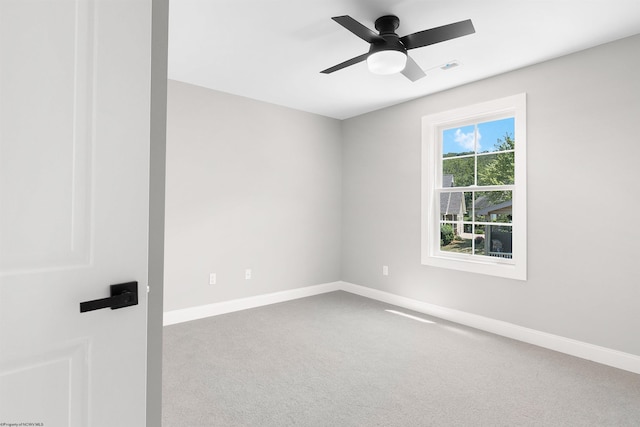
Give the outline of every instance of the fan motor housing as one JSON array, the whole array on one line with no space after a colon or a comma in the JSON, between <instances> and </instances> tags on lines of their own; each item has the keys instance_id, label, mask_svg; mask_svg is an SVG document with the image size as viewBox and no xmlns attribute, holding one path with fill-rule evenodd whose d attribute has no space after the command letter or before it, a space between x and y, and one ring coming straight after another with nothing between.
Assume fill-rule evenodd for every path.
<instances>
[{"instance_id":1,"label":"fan motor housing","mask_svg":"<svg viewBox=\"0 0 640 427\"><path fill-rule=\"evenodd\" d=\"M386 15L379 18L375 21L375 27L380 33L381 41L371 43L369 51L369 55L381 51L394 50L406 54L406 49L399 37L394 31L399 27L399 17L392 15Z\"/></svg>"},{"instance_id":2,"label":"fan motor housing","mask_svg":"<svg viewBox=\"0 0 640 427\"><path fill-rule=\"evenodd\" d=\"M398 17L393 15L386 15L379 18L375 21L375 28L379 31L381 36L387 34L395 34L395 30L399 27L400 22Z\"/></svg>"}]
</instances>

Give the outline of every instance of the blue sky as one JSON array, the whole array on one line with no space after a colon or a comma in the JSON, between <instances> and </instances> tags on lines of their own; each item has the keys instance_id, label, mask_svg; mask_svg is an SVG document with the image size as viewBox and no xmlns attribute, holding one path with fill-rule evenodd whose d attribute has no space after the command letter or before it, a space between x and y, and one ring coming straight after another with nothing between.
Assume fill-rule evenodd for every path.
<instances>
[{"instance_id":1,"label":"blue sky","mask_svg":"<svg viewBox=\"0 0 640 427\"><path fill-rule=\"evenodd\" d=\"M492 151L497 140L503 137L507 132L513 136L514 134L514 117L494 121L481 123L478 124L478 151ZM443 154L452 153L460 153L474 150L474 124L468 126L452 128L443 131Z\"/></svg>"}]
</instances>

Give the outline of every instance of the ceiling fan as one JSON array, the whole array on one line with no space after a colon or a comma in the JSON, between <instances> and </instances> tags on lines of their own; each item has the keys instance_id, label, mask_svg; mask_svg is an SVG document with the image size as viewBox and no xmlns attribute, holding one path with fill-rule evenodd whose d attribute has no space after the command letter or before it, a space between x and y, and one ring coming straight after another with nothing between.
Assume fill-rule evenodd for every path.
<instances>
[{"instance_id":1,"label":"ceiling fan","mask_svg":"<svg viewBox=\"0 0 640 427\"><path fill-rule=\"evenodd\" d=\"M370 71L377 74L392 74L400 72L411 81L416 81L426 75L420 66L406 53L409 50L434 44L475 33L471 19L413 33L402 37L398 36L395 32L399 25L399 18L393 15L382 16L375 21L375 27L379 34L347 15L331 18L336 22L371 45L368 52L321 71L321 73L328 74L366 60Z\"/></svg>"}]
</instances>

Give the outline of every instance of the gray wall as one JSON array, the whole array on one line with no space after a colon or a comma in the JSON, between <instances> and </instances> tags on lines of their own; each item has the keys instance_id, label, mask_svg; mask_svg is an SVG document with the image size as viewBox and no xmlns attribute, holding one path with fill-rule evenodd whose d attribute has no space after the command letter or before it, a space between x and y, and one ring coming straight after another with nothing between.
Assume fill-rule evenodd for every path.
<instances>
[{"instance_id":1,"label":"gray wall","mask_svg":"<svg viewBox=\"0 0 640 427\"><path fill-rule=\"evenodd\" d=\"M164 308L168 311L340 280L341 186L341 123L336 120L169 80L168 93L166 198L166 230ZM217 273L217 285L208 285L209 273ZM252 280L244 280L245 268L252 268Z\"/></svg>"},{"instance_id":2,"label":"gray wall","mask_svg":"<svg viewBox=\"0 0 640 427\"><path fill-rule=\"evenodd\" d=\"M638 126L640 115L640 35L344 121L343 126L343 213L342 276L343 280L427 302L618 350L640 355L640 341L637 330L640 320L640 289L637 268L640 257L640 228L635 218L640 210L640 149ZM424 266L420 265L420 218L421 116L522 92L528 93L528 281L522 282ZM383 263L391 268L388 278L381 275Z\"/></svg>"},{"instance_id":3,"label":"gray wall","mask_svg":"<svg viewBox=\"0 0 640 427\"><path fill-rule=\"evenodd\" d=\"M340 279L415 299L634 354L640 355L636 327L640 322L640 290L633 263L640 261L640 231L634 219L640 207L640 146L635 125L640 117L640 80L635 76L640 68L640 35L341 122L171 81L169 87L165 281L165 311L334 281ZM421 116L523 92L528 94L528 228L529 280L522 282L420 265L420 164ZM218 273L218 286L207 285L209 271ZM254 278L245 282L243 269L252 267ZM382 265L390 266L390 276L381 276Z\"/></svg>"}]
</instances>

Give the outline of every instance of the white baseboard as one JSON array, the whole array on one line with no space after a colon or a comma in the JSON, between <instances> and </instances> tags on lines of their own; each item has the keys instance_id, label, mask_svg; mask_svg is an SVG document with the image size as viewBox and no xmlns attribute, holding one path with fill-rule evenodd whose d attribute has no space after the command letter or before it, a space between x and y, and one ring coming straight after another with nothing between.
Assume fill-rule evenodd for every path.
<instances>
[{"instance_id":1,"label":"white baseboard","mask_svg":"<svg viewBox=\"0 0 640 427\"><path fill-rule=\"evenodd\" d=\"M164 326L195 320L218 315L272 304L340 290L342 285L340 281L318 285L267 294L199 306L165 312L163 319Z\"/></svg>"},{"instance_id":2,"label":"white baseboard","mask_svg":"<svg viewBox=\"0 0 640 427\"><path fill-rule=\"evenodd\" d=\"M341 282L341 290L422 313L520 341L617 368L640 374L640 356L635 355L543 332L494 319L427 303L366 287L345 282Z\"/></svg>"},{"instance_id":3,"label":"white baseboard","mask_svg":"<svg viewBox=\"0 0 640 427\"><path fill-rule=\"evenodd\" d=\"M640 356L635 355L531 329L506 322L436 305L378 290L346 282L340 281L285 291L177 310L164 312L164 326L272 304L335 291L341 290L425 314L506 337L613 367L640 374Z\"/></svg>"}]
</instances>

